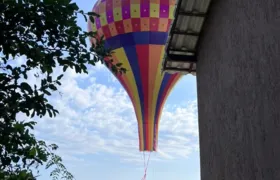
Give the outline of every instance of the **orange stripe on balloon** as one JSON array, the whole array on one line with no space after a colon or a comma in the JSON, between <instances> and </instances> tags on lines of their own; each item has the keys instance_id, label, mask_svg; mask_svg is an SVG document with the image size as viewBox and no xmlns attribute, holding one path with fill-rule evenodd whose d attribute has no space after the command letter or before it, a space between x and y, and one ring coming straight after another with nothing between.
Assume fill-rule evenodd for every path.
<instances>
[{"instance_id":1,"label":"orange stripe on balloon","mask_svg":"<svg viewBox=\"0 0 280 180\"><path fill-rule=\"evenodd\" d=\"M152 107L150 108L149 109L149 119L153 120L154 122L150 125L149 130L150 133L152 137L149 138L153 140L150 143L151 147L153 146L155 137L156 137L154 133L155 113L156 106L152 106L157 100L157 94L154 94L155 84L158 71L158 66L160 66L161 57L161 53L164 47L165 46L159 45L150 45L149 47L149 51L154 53L150 53L149 56L149 96L149 100L148 104Z\"/></svg>"}]
</instances>

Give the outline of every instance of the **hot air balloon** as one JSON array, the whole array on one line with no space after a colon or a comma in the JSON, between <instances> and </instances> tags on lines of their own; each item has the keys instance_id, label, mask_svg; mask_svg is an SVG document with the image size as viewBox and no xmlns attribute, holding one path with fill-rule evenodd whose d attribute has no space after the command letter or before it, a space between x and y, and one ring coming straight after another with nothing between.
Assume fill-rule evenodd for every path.
<instances>
[{"instance_id":1,"label":"hot air balloon","mask_svg":"<svg viewBox=\"0 0 280 180\"><path fill-rule=\"evenodd\" d=\"M98 0L91 11L101 15L95 18L95 23L88 22L89 31L97 32L99 37L104 35L105 43L105 47L113 49L112 57L115 63L122 63L124 68L128 70L125 74L119 75L115 75L128 94L133 104L138 124L139 146L139 151L157 151L158 135L161 113L165 102L170 92L181 76L180 74L161 74L161 68L163 59L165 52L165 47L168 36L168 32L174 16L173 13L175 6L176 0Z\"/></svg>"}]
</instances>

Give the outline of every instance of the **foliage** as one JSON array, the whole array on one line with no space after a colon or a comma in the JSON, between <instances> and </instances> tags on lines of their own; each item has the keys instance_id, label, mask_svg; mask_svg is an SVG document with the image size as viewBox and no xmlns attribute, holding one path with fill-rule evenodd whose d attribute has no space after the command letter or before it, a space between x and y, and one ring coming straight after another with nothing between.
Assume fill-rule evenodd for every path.
<instances>
[{"instance_id":1,"label":"foliage","mask_svg":"<svg viewBox=\"0 0 280 180\"><path fill-rule=\"evenodd\" d=\"M99 39L96 38L96 32L84 32L77 24L77 19L78 15L84 16L86 20L94 21L94 16L99 16L93 12L85 13L74 3L69 0L1 0L0 5L0 117L0 179L18 180L23 179L36 179L37 170L36 175L33 170L46 163L46 169L55 166L55 168L51 173L52 179L73 179L73 176L66 169L62 163L62 159L52 152L58 148L57 145L48 145L43 141L37 140L32 132L36 123L33 121L18 121L18 115L23 114L29 118L33 118L38 117L42 118L46 116L55 117L59 112L49 103L48 98L53 92L57 91L64 73L55 78L53 74L55 68L62 67L64 72L69 68L75 69L76 73L88 73L87 65L94 65L99 61L106 64L115 73L125 73L125 69L121 67L121 64L114 64L113 60L104 61L104 58L111 58L111 51L105 49L103 38ZM32 75L41 79L40 85L30 85L28 81ZM96 44L89 48L85 40L90 37L96 39ZM21 64L17 62L18 57L25 57L27 61Z\"/></svg>"},{"instance_id":2,"label":"foliage","mask_svg":"<svg viewBox=\"0 0 280 180\"><path fill-rule=\"evenodd\" d=\"M43 141L39 141L30 133L30 129L34 129L35 121L27 122L18 122L14 121L10 122L0 121L0 146L1 150L0 179L18 180L21 179L25 180L29 178L30 179L34 179L34 176L31 170L31 166L37 168L45 162L47 162L46 168L49 169L52 165L57 167L51 172L51 176L55 179L59 177L67 179L74 179L73 175L67 171L65 167L62 163L62 159L51 151L58 149L58 146L54 144L48 145Z\"/></svg>"}]
</instances>

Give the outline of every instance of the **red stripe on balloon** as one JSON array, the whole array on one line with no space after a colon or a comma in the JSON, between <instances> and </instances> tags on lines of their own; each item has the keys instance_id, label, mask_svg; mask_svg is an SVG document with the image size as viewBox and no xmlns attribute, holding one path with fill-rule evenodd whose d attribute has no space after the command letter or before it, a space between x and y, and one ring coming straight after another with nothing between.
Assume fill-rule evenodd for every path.
<instances>
[{"instance_id":1,"label":"red stripe on balloon","mask_svg":"<svg viewBox=\"0 0 280 180\"><path fill-rule=\"evenodd\" d=\"M144 113L143 122L148 125L145 125L145 148L148 149L149 149L149 133L148 129L149 119L149 110L149 99L148 101L149 95L149 53L149 45L136 45L136 50L138 58L139 67L140 69L140 73L142 85L144 97Z\"/></svg>"}]
</instances>

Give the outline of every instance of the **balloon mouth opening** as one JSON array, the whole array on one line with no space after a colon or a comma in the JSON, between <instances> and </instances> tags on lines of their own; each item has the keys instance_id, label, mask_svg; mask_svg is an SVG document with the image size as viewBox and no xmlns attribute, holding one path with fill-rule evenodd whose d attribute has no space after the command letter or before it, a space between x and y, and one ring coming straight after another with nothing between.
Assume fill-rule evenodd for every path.
<instances>
[{"instance_id":1,"label":"balloon mouth opening","mask_svg":"<svg viewBox=\"0 0 280 180\"><path fill-rule=\"evenodd\" d=\"M158 124L154 123L138 123L138 127L139 143L139 150L142 152L155 152L157 151L158 143Z\"/></svg>"}]
</instances>

